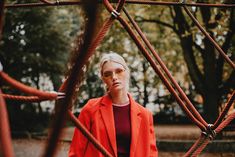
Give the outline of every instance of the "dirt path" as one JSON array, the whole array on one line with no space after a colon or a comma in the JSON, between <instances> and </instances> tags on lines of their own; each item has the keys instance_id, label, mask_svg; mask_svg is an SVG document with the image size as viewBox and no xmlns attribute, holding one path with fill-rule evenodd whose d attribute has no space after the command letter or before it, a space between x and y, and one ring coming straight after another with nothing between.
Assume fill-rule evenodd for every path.
<instances>
[{"instance_id":1,"label":"dirt path","mask_svg":"<svg viewBox=\"0 0 235 157\"><path fill-rule=\"evenodd\" d=\"M155 128L157 140L171 139L174 140L194 140L198 138L200 134L200 130L195 126L185 125L181 126L177 125L160 125ZM46 145L46 139L42 140L31 138L27 138L29 139L15 139L12 141L15 154L16 157L38 157L42 156ZM67 153L69 148L71 138L72 138L74 128L67 128L64 130L63 141L67 141L65 142L59 142L58 145L57 153L55 157L67 157ZM202 157L235 157L235 153L204 153L199 156ZM181 157L183 156L185 152L178 153L174 152L163 152L159 149L159 157Z\"/></svg>"},{"instance_id":2,"label":"dirt path","mask_svg":"<svg viewBox=\"0 0 235 157\"><path fill-rule=\"evenodd\" d=\"M46 140L26 139L15 139L14 141L13 139L13 144L15 155L17 157L40 157L44 154L41 153L44 152ZM69 148L69 142L59 142L57 151L58 150L55 156L56 157L67 157L67 153ZM199 156L201 157L235 157L235 154L233 153L204 153ZM178 153L180 152L165 152L159 151L159 157L182 157L184 154L184 152Z\"/></svg>"},{"instance_id":3,"label":"dirt path","mask_svg":"<svg viewBox=\"0 0 235 157\"><path fill-rule=\"evenodd\" d=\"M164 139L181 140L196 140L200 135L200 130L197 126L193 125L159 125L155 127L155 130L157 139L163 140Z\"/></svg>"},{"instance_id":4,"label":"dirt path","mask_svg":"<svg viewBox=\"0 0 235 157\"><path fill-rule=\"evenodd\" d=\"M197 139L200 135L200 129L197 128L199 127L192 125L157 125L155 128L156 135L157 139L164 139L181 140L193 140ZM74 129L72 126L71 128L67 128L64 130L64 134L63 138L67 140L71 140L73 133Z\"/></svg>"}]
</instances>

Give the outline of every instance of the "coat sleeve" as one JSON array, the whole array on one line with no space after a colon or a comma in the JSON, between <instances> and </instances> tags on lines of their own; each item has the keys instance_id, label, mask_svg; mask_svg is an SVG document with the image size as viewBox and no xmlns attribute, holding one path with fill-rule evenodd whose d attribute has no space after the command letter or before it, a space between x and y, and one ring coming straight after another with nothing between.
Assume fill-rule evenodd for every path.
<instances>
[{"instance_id":1,"label":"coat sleeve","mask_svg":"<svg viewBox=\"0 0 235 157\"><path fill-rule=\"evenodd\" d=\"M153 119L152 113L150 111L149 115L150 129L150 157L158 157L158 150L156 146L156 140L154 128Z\"/></svg>"},{"instance_id":2,"label":"coat sleeve","mask_svg":"<svg viewBox=\"0 0 235 157\"><path fill-rule=\"evenodd\" d=\"M86 137L76 128L75 127L74 133L70 147L68 157L83 157L86 151L87 145L88 145L88 141ZM88 112L89 111L86 111L82 110L78 118L81 123L89 130L90 130L90 118Z\"/></svg>"}]
</instances>

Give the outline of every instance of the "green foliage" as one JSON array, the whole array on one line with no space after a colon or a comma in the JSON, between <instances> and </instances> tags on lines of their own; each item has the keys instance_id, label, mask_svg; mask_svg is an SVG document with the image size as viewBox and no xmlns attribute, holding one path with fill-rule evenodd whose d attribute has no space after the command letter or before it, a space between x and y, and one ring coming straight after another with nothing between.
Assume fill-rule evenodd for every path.
<instances>
[{"instance_id":1,"label":"green foliage","mask_svg":"<svg viewBox=\"0 0 235 157\"><path fill-rule=\"evenodd\" d=\"M2 40L0 44L0 59L3 65L5 72L17 80L39 89L52 90L57 90L61 84L64 73L67 68L68 57L71 50L71 43L79 27L79 18L77 17L78 11L71 7L66 9L62 7L60 8L44 7L42 8L30 8L8 9L5 14L5 21ZM26 103L7 101L12 129L23 130L36 131L35 128L41 129L47 125L49 116L47 112L42 112L42 104L38 103ZM4 91L7 93L23 94L4 86Z\"/></svg>"},{"instance_id":2,"label":"green foliage","mask_svg":"<svg viewBox=\"0 0 235 157\"><path fill-rule=\"evenodd\" d=\"M4 66L4 70L15 78L20 79L23 77L31 77L33 82L37 80L40 73L49 73L49 75L61 75L65 67L63 64L65 62L68 55L69 46L68 39L58 28L55 21L52 21L50 17L54 14L52 9L37 9L31 10L33 9L16 10L8 10L6 13L5 23L3 32L3 43L1 46L1 60Z\"/></svg>"}]
</instances>

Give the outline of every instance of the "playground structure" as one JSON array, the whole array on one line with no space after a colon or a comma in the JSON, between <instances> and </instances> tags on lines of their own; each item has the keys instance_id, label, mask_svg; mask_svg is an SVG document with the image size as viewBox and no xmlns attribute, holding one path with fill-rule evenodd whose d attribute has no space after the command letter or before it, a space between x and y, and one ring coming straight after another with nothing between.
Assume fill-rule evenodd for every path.
<instances>
[{"instance_id":1,"label":"playground structure","mask_svg":"<svg viewBox=\"0 0 235 157\"><path fill-rule=\"evenodd\" d=\"M104 147L89 133L77 119L70 110L71 106L73 105L71 100L76 87L79 82L83 67L94 53L96 48L101 42L112 24L116 20L118 20L131 37L144 56L148 61L167 88L173 95L180 106L186 114L201 130L201 135L191 148L187 152L184 156L198 156L210 141L214 139L217 133L221 132L223 128L227 126L235 117L235 113L230 114L226 119L224 119L229 109L234 102L235 96L235 90L231 95L219 117L217 119L214 124L209 124L206 122L195 108L179 85L174 79L156 51L154 49L137 24L128 13L124 6L127 3L132 3L158 5L177 5L183 7L185 11L200 30L211 42L220 54L227 62L234 71L235 65L220 47L210 36L197 20L187 7L188 6L196 6L225 7L234 8L235 4L209 4L201 3L189 4L184 1L182 2L165 2L143 1L131 1L119 0L115 9L108 0L103 0L103 3L111 15L107 18L99 32L94 36L94 27L97 19L95 18L97 13L96 7L99 2L90 0L78 2L67 2L40 0L41 3L5 5L4 0L0 2L0 3L1 14L0 17L0 31L2 31L3 23L3 16L5 7L7 8L22 7L30 7L62 5L82 5L87 15L88 19L83 37L84 41L79 50L78 49L79 54L78 54L72 69L71 74L61 86L58 92L52 93L41 91L25 85L13 79L2 71L0 73L0 78L16 89L33 96L17 96L5 94L0 95L1 106L0 107L0 124L1 130L0 134L1 140L1 145L3 156L10 157L14 156L11 143L10 132L6 108L4 99L12 99L31 102L49 100L54 100L58 99L56 105L57 111L49 138L49 140L45 151L43 155L45 157L50 157L54 155L57 146L57 142L61 134L61 130L65 122L67 115L73 121L75 125L94 145L97 149L101 151L104 156L111 157L110 153L106 151ZM125 13L129 20L129 23L120 14L121 10ZM136 30L138 34L133 31L129 24L130 22ZM139 36L143 40L139 41ZM145 46L149 49L148 51Z\"/></svg>"}]
</instances>

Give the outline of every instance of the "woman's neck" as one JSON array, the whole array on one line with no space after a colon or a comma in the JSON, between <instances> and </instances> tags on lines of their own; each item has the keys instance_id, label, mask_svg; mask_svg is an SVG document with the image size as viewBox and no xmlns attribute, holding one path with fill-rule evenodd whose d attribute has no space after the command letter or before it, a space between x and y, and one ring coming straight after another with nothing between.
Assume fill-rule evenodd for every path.
<instances>
[{"instance_id":1,"label":"woman's neck","mask_svg":"<svg viewBox=\"0 0 235 157\"><path fill-rule=\"evenodd\" d=\"M113 92L108 93L110 94L112 101L114 104L121 104L119 105L123 104L127 104L125 103L129 102L129 98L127 92L114 92L116 93Z\"/></svg>"}]
</instances>

